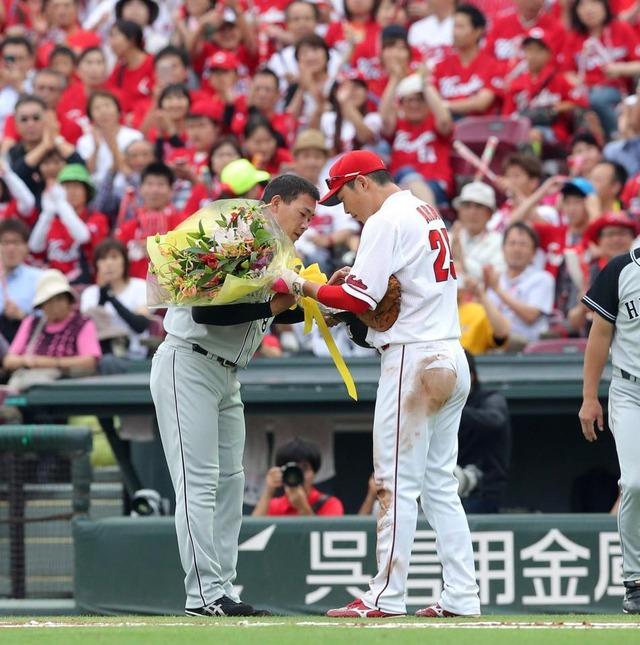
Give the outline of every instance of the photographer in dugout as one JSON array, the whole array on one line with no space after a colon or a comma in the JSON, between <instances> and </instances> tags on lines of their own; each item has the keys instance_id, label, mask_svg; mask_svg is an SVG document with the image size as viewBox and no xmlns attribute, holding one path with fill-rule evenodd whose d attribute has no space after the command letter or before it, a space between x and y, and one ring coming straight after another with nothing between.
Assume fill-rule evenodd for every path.
<instances>
[{"instance_id":1,"label":"photographer in dugout","mask_svg":"<svg viewBox=\"0 0 640 645\"><path fill-rule=\"evenodd\" d=\"M344 514L343 505L337 497L326 495L313 487L313 481L321 465L320 449L317 444L298 438L280 446L275 457L275 466L268 470L265 480L265 488L252 514L254 516L287 516L304 515L335 516ZM284 487L284 495L275 497L278 489Z\"/></svg>"}]
</instances>

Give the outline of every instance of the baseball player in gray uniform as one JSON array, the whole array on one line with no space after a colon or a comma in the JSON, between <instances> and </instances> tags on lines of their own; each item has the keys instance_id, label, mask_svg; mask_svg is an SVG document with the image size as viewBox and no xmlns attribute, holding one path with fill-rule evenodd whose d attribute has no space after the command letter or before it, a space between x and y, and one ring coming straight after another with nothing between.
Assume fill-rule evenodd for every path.
<instances>
[{"instance_id":1,"label":"baseball player in gray uniform","mask_svg":"<svg viewBox=\"0 0 640 645\"><path fill-rule=\"evenodd\" d=\"M295 301L293 296L279 294L264 303L201 307L171 307L165 318L166 338L153 358L150 384L164 450L176 496L175 522L181 561L185 574L186 614L194 616L246 616L267 614L241 601L234 589L244 487L243 458L245 424L237 372L248 364L274 317L278 315L278 322L293 322L303 319L298 310L288 311ZM283 175L272 180L265 189L263 199L282 228L292 241L297 240L309 226L319 196L317 188L308 181L293 175Z\"/></svg>"},{"instance_id":2,"label":"baseball player in gray uniform","mask_svg":"<svg viewBox=\"0 0 640 645\"><path fill-rule=\"evenodd\" d=\"M618 523L622 553L622 571L625 588L623 611L630 614L640 614L640 346L640 249L632 249L629 253L612 258L598 275L592 286L582 300L595 314L586 349L584 367L583 401L579 416L584 436L590 442L597 440L594 424L603 431L603 411L598 399L598 387L610 350L613 368L608 404L609 424L615 440L621 472L620 482L621 498L618 515Z\"/></svg>"},{"instance_id":3,"label":"baseball player in gray uniform","mask_svg":"<svg viewBox=\"0 0 640 645\"><path fill-rule=\"evenodd\" d=\"M329 192L320 202L330 205L342 202L346 211L364 224L355 263L351 269L335 273L329 286L309 282L287 269L273 287L316 298L323 304L360 315L377 307L385 295L392 274L401 285L402 295L398 318L385 332L369 328L366 340L382 354L381 375L376 398L373 431L373 463L380 507L377 526L377 548L378 572L364 595L346 606L328 611L328 616L351 618L380 618L406 615L406 589L418 510L418 498L436 535L437 554L443 566L444 589L438 602L417 612L418 616L430 618L480 615L480 605L469 526L457 492L458 483L454 473L458 451L457 436L462 410L471 386L468 364L459 340L456 275L444 222L433 208L393 183L383 161L370 151L351 151L340 158L330 169Z\"/></svg>"}]
</instances>

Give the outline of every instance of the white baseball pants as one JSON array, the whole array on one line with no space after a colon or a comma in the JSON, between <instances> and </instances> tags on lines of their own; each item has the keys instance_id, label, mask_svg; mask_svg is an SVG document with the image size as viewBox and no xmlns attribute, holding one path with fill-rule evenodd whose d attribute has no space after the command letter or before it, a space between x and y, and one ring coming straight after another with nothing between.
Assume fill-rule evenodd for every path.
<instances>
[{"instance_id":1,"label":"white baseball pants","mask_svg":"<svg viewBox=\"0 0 640 645\"><path fill-rule=\"evenodd\" d=\"M458 448L457 437L461 413L470 389L470 377L467 361L459 341L438 341L424 344L394 345L382 353L381 374L377 395L373 433L374 473L379 489L380 510L377 526L377 553L378 571L363 599L368 606L392 613L406 613L405 594L411 550L415 536L419 499L429 523L435 532L437 553L443 568L444 587L439 603L447 611L463 615L480 614L480 606L474 570L474 559L468 523L457 492L458 482L453 473L456 464ZM429 414L421 375L424 369L448 368L457 374L456 385L452 395L438 412Z\"/></svg>"}]
</instances>

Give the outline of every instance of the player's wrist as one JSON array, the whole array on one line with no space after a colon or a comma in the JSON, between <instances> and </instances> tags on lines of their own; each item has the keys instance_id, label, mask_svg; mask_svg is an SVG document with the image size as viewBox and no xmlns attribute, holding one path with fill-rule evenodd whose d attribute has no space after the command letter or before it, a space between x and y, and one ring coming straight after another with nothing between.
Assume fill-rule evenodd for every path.
<instances>
[{"instance_id":1,"label":"player's wrist","mask_svg":"<svg viewBox=\"0 0 640 645\"><path fill-rule=\"evenodd\" d=\"M304 287L308 281L299 276L292 281L291 286L291 294L298 296L304 296Z\"/></svg>"}]
</instances>

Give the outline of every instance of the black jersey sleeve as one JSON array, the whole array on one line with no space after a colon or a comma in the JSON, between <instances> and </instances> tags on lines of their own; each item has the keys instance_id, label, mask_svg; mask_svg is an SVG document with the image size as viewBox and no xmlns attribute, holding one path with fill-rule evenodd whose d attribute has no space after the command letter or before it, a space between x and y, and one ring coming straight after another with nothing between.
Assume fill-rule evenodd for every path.
<instances>
[{"instance_id":1,"label":"black jersey sleeve","mask_svg":"<svg viewBox=\"0 0 640 645\"><path fill-rule=\"evenodd\" d=\"M226 305L206 306L196 306L192 307L192 317L195 322L199 324L222 326L227 326L272 317L271 307L269 302L263 303L246 303Z\"/></svg>"},{"instance_id":2,"label":"black jersey sleeve","mask_svg":"<svg viewBox=\"0 0 640 645\"><path fill-rule=\"evenodd\" d=\"M220 326L228 326L273 317L269 301L265 303L247 303L213 306L192 306L192 317L195 322L201 324ZM304 314L300 306L295 309L283 312L274 318L275 323L294 323L304 321Z\"/></svg>"},{"instance_id":3,"label":"black jersey sleeve","mask_svg":"<svg viewBox=\"0 0 640 645\"><path fill-rule=\"evenodd\" d=\"M606 320L611 323L615 323L617 317L619 304L619 280L621 271L631 260L629 253L611 259L600 272L597 276L591 287L582 299L582 302L590 309Z\"/></svg>"}]
</instances>

